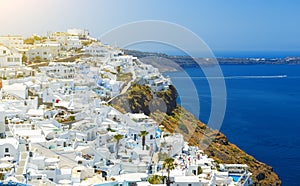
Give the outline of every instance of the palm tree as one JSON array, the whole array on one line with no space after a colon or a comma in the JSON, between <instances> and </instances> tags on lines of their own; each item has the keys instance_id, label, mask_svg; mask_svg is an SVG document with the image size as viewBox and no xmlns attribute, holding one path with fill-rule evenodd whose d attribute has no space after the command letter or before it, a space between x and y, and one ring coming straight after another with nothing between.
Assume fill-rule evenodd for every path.
<instances>
[{"instance_id":1,"label":"palm tree","mask_svg":"<svg viewBox=\"0 0 300 186\"><path fill-rule=\"evenodd\" d=\"M166 170L168 174L167 179L167 186L170 186L171 182L170 181L170 171L175 169L175 165L174 160L173 158L166 158L164 161L162 168L165 169L166 169Z\"/></svg>"},{"instance_id":2,"label":"palm tree","mask_svg":"<svg viewBox=\"0 0 300 186\"><path fill-rule=\"evenodd\" d=\"M145 138L148 133L149 135L149 132L145 131L140 131L140 132L139 136L142 137L142 148L144 151L145 142Z\"/></svg>"},{"instance_id":3,"label":"palm tree","mask_svg":"<svg viewBox=\"0 0 300 186\"><path fill-rule=\"evenodd\" d=\"M124 136L120 134L116 134L115 136L114 134L114 138L116 141L116 147L117 145L116 149L117 147L116 152L116 157L118 158L119 144L120 141L123 137Z\"/></svg>"}]
</instances>

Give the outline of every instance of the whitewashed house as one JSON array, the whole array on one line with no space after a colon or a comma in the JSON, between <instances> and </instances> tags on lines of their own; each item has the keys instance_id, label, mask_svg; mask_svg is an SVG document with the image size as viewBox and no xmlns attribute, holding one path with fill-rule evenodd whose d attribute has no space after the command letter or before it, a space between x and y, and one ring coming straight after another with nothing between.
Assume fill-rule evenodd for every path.
<instances>
[{"instance_id":1,"label":"whitewashed house","mask_svg":"<svg viewBox=\"0 0 300 186\"><path fill-rule=\"evenodd\" d=\"M19 148L18 150L19 142L14 138L6 138L4 139L0 139L0 159L1 159L5 157L13 157L12 161L17 161L19 158Z\"/></svg>"},{"instance_id":2,"label":"whitewashed house","mask_svg":"<svg viewBox=\"0 0 300 186\"><path fill-rule=\"evenodd\" d=\"M3 45L0 45L0 67L12 67L21 66L22 64L22 54L19 53L15 50L13 50Z\"/></svg>"},{"instance_id":3,"label":"whitewashed house","mask_svg":"<svg viewBox=\"0 0 300 186\"><path fill-rule=\"evenodd\" d=\"M8 47L11 48L18 49L22 49L24 45L23 38L22 36L18 35L7 35L5 36L0 36L0 44L4 44L3 45Z\"/></svg>"},{"instance_id":4,"label":"whitewashed house","mask_svg":"<svg viewBox=\"0 0 300 186\"><path fill-rule=\"evenodd\" d=\"M201 182L199 180L198 176L175 176L174 179L174 183L170 185L175 186L202 186Z\"/></svg>"},{"instance_id":5,"label":"whitewashed house","mask_svg":"<svg viewBox=\"0 0 300 186\"><path fill-rule=\"evenodd\" d=\"M74 65L76 64L69 62L59 62L61 63L55 62L50 62L48 66L44 67L40 67L40 70L46 75L52 78L61 79L73 79L75 76L75 72L76 70Z\"/></svg>"},{"instance_id":6,"label":"whitewashed house","mask_svg":"<svg viewBox=\"0 0 300 186\"><path fill-rule=\"evenodd\" d=\"M109 51L107 47L107 46L104 45L100 43L92 43L92 44L88 46L83 48L82 51L86 54L94 56L102 57L102 58L107 60L108 62L110 55Z\"/></svg>"},{"instance_id":7,"label":"whitewashed house","mask_svg":"<svg viewBox=\"0 0 300 186\"><path fill-rule=\"evenodd\" d=\"M80 39L85 40L88 38L89 38L89 30L87 29L69 28L71 29L67 29L67 33L70 35L77 36L79 36Z\"/></svg>"},{"instance_id":8,"label":"whitewashed house","mask_svg":"<svg viewBox=\"0 0 300 186\"><path fill-rule=\"evenodd\" d=\"M39 56L42 61L51 60L59 56L59 52L61 49L61 44L60 44L57 42L48 42L50 43L45 43L35 44L35 47L31 49L29 49L28 54L29 61L30 60L35 60Z\"/></svg>"},{"instance_id":9,"label":"whitewashed house","mask_svg":"<svg viewBox=\"0 0 300 186\"><path fill-rule=\"evenodd\" d=\"M149 74L142 77L139 82L143 85L149 86L150 87L152 91L156 92L160 91L167 90L169 89L169 85L171 85L171 80L168 78L163 77L160 73L151 73L153 74Z\"/></svg>"},{"instance_id":10,"label":"whitewashed house","mask_svg":"<svg viewBox=\"0 0 300 186\"><path fill-rule=\"evenodd\" d=\"M67 50L74 49L78 49L82 48L82 44L78 36L68 36L66 43L66 48Z\"/></svg>"},{"instance_id":11,"label":"whitewashed house","mask_svg":"<svg viewBox=\"0 0 300 186\"><path fill-rule=\"evenodd\" d=\"M2 90L1 90L2 92L12 96L18 99L22 99L24 100L28 98L28 87L22 83L15 83L10 85L8 84L4 84Z\"/></svg>"}]
</instances>

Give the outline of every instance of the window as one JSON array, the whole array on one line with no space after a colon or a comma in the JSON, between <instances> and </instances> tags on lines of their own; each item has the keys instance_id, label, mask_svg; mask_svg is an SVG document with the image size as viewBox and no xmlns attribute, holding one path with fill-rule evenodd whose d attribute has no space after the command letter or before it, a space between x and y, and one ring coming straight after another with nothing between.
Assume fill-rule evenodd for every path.
<instances>
[{"instance_id":1,"label":"window","mask_svg":"<svg viewBox=\"0 0 300 186\"><path fill-rule=\"evenodd\" d=\"M9 148L5 148L5 153L9 153Z\"/></svg>"},{"instance_id":2,"label":"window","mask_svg":"<svg viewBox=\"0 0 300 186\"><path fill-rule=\"evenodd\" d=\"M193 174L196 175L196 170L192 170Z\"/></svg>"},{"instance_id":3,"label":"window","mask_svg":"<svg viewBox=\"0 0 300 186\"><path fill-rule=\"evenodd\" d=\"M188 186L192 186L192 184L188 184Z\"/></svg>"},{"instance_id":4,"label":"window","mask_svg":"<svg viewBox=\"0 0 300 186\"><path fill-rule=\"evenodd\" d=\"M6 54L6 50L3 50L3 54Z\"/></svg>"}]
</instances>

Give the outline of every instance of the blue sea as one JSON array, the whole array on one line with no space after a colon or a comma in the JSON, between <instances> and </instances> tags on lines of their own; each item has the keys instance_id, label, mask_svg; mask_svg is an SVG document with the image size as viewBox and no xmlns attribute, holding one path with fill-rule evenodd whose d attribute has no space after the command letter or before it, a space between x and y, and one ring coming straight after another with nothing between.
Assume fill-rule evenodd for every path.
<instances>
[{"instance_id":1,"label":"blue sea","mask_svg":"<svg viewBox=\"0 0 300 186\"><path fill-rule=\"evenodd\" d=\"M223 65L221 67L226 85L227 96L226 99L227 105L224 120L220 129L229 139L233 143L253 156L257 159L273 167L275 172L278 173L283 182L283 185L290 186L295 186L300 184L294 182L299 179L300 163L300 65ZM167 73L172 79L179 92L179 100L184 100L183 106L204 122L207 122L211 113L211 94L207 79L200 68L186 68L184 72L171 72ZM199 102L200 112L198 110L197 102ZM193 85L198 93L194 96L195 91ZM217 68L215 67L204 67L207 68ZM187 78L186 72L190 78L192 79ZM213 79L214 77L207 77Z\"/></svg>"}]
</instances>

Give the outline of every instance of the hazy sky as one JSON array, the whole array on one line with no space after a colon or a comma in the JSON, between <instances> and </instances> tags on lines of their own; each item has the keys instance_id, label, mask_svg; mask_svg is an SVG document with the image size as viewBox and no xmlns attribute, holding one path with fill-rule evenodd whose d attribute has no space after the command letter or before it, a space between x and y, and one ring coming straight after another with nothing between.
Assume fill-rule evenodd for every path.
<instances>
[{"instance_id":1,"label":"hazy sky","mask_svg":"<svg viewBox=\"0 0 300 186\"><path fill-rule=\"evenodd\" d=\"M149 1L143 0L73 0L0 0L0 34L18 34L29 35L33 33L44 34L48 31L64 31L68 28L88 28L92 36L96 37L113 28L133 21L150 20L161 20L173 22L183 26L194 32L199 36L215 51L244 51L248 50L263 51L300 51L300 1L294 0L287 1L277 0L250 0L246 1L236 0L196 0L192 1L160 0L153 0Z\"/></svg>"}]
</instances>

